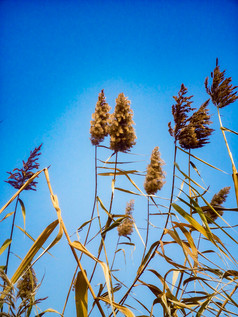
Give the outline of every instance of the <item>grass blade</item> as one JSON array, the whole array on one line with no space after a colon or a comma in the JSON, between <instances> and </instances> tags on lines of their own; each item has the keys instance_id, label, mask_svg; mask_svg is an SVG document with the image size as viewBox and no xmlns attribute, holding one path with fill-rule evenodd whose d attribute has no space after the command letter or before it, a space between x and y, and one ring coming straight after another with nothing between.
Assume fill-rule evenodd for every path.
<instances>
[{"instance_id":1,"label":"grass blade","mask_svg":"<svg viewBox=\"0 0 238 317\"><path fill-rule=\"evenodd\" d=\"M228 128L226 128L222 126L220 129L223 131L225 131L233 133L237 135L238 135L238 133L235 131Z\"/></svg>"},{"instance_id":2,"label":"grass blade","mask_svg":"<svg viewBox=\"0 0 238 317\"><path fill-rule=\"evenodd\" d=\"M114 302L112 302L113 306L121 312L127 317L135 317L135 315L127 308ZM111 302L105 297L106 298L102 297L98 297L98 299L99 299L107 303L107 304L111 304Z\"/></svg>"},{"instance_id":3,"label":"grass blade","mask_svg":"<svg viewBox=\"0 0 238 317\"><path fill-rule=\"evenodd\" d=\"M75 241L70 243L70 246L82 252L88 256L92 259L100 264L102 268L104 274L105 280L107 287L110 300L111 301L112 301L112 297L110 287L110 276L107 265L102 261L97 258L87 250L88 249L84 246L78 241Z\"/></svg>"},{"instance_id":4,"label":"grass blade","mask_svg":"<svg viewBox=\"0 0 238 317\"><path fill-rule=\"evenodd\" d=\"M13 213L14 215L14 211L9 213L5 216L3 216L5 217L1 219L0 222L1 222L12 215Z\"/></svg>"},{"instance_id":5,"label":"grass blade","mask_svg":"<svg viewBox=\"0 0 238 317\"><path fill-rule=\"evenodd\" d=\"M177 147L177 148L188 155L189 155L205 164L213 168L226 174L228 174L228 173L210 164L194 155L190 153L190 154L186 151L179 147Z\"/></svg>"},{"instance_id":6,"label":"grass blade","mask_svg":"<svg viewBox=\"0 0 238 317\"><path fill-rule=\"evenodd\" d=\"M88 315L87 309L88 307L88 287L83 275L81 271L79 271L77 275L76 281L75 284L75 301L76 307L77 317L87 317ZM86 270L85 273L86 275Z\"/></svg>"},{"instance_id":7,"label":"grass blade","mask_svg":"<svg viewBox=\"0 0 238 317\"><path fill-rule=\"evenodd\" d=\"M22 214L24 223L24 230L25 228L25 224L26 216L26 212L25 207L23 201L19 198L18 197L19 202L20 202Z\"/></svg>"},{"instance_id":8,"label":"grass blade","mask_svg":"<svg viewBox=\"0 0 238 317\"><path fill-rule=\"evenodd\" d=\"M7 247L11 244L12 240L10 239L6 239L2 245L0 249L0 255L4 252Z\"/></svg>"},{"instance_id":9,"label":"grass blade","mask_svg":"<svg viewBox=\"0 0 238 317\"><path fill-rule=\"evenodd\" d=\"M34 242L35 242L35 239L27 232L19 226L16 225L16 227L20 230L30 239ZM46 252L50 255L53 256L50 252ZM47 250L46 249L42 247L43 250Z\"/></svg>"},{"instance_id":10,"label":"grass blade","mask_svg":"<svg viewBox=\"0 0 238 317\"><path fill-rule=\"evenodd\" d=\"M58 224L58 220L56 220L53 222L48 226L47 226L34 243L22 261L18 268L15 272L11 279L11 280L14 285L25 270L26 270L32 261L34 257L43 245L47 240Z\"/></svg>"},{"instance_id":11,"label":"grass blade","mask_svg":"<svg viewBox=\"0 0 238 317\"><path fill-rule=\"evenodd\" d=\"M63 317L65 317L57 311L51 308L50 308L48 309L47 309L39 314L38 314L34 317L40 317L44 315L46 313L55 313Z\"/></svg>"},{"instance_id":12,"label":"grass blade","mask_svg":"<svg viewBox=\"0 0 238 317\"><path fill-rule=\"evenodd\" d=\"M37 172L22 186L10 199L0 210L0 214L10 205L12 201L14 201L17 196L32 182L35 178L39 176L39 174L43 172L45 170L43 169Z\"/></svg>"}]
</instances>

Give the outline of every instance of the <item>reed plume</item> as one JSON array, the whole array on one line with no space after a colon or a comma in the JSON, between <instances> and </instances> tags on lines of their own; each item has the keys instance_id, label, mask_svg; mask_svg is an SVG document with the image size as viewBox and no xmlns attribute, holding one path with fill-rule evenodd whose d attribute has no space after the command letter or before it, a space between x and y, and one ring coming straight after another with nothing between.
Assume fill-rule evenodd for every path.
<instances>
[{"instance_id":1,"label":"reed plume","mask_svg":"<svg viewBox=\"0 0 238 317\"><path fill-rule=\"evenodd\" d=\"M121 152L125 152L129 151L136 143L136 137L134 127L133 128L134 123L132 119L133 117L133 112L130 106L130 102L124 94L121 92L116 100L116 104L114 112L111 118L109 130L110 138L110 148L116 152L120 151Z\"/></svg>"},{"instance_id":2,"label":"reed plume","mask_svg":"<svg viewBox=\"0 0 238 317\"><path fill-rule=\"evenodd\" d=\"M183 149L191 149L200 148L204 146L205 144L209 143L209 137L212 133L214 130L209 127L210 123L211 124L209 112L207 108L209 101L208 99L207 101L202 104L198 110L194 112L188 120L188 123L181 130L178 139L179 139L179 143Z\"/></svg>"},{"instance_id":3,"label":"reed plume","mask_svg":"<svg viewBox=\"0 0 238 317\"><path fill-rule=\"evenodd\" d=\"M148 195L152 195L156 194L156 192L162 188L165 182L165 173L161 167L165 164L161 157L159 150L159 147L155 147L152 152L151 156L150 163L147 167L147 172L144 184L144 188L146 192Z\"/></svg>"},{"instance_id":4,"label":"reed plume","mask_svg":"<svg viewBox=\"0 0 238 317\"><path fill-rule=\"evenodd\" d=\"M222 204L226 201L228 195L231 187L223 187L218 193L214 195L210 203L210 204L216 211L216 212L210 208L209 207L209 206L202 207L203 210L205 215L207 218L208 223L211 223L218 218L218 213L221 217L223 215L224 211L222 208Z\"/></svg>"},{"instance_id":5,"label":"reed plume","mask_svg":"<svg viewBox=\"0 0 238 317\"><path fill-rule=\"evenodd\" d=\"M108 134L108 130L109 116L110 106L106 103L106 99L104 94L104 90L101 90L100 94L99 92L98 100L96 104L95 111L92 115L92 119L90 122L91 125L90 130L91 137L90 138L91 142L93 145L97 145L103 141L104 139Z\"/></svg>"},{"instance_id":6,"label":"reed plume","mask_svg":"<svg viewBox=\"0 0 238 317\"><path fill-rule=\"evenodd\" d=\"M11 172L6 172L11 175L7 178L10 180L4 182L8 183L12 186L17 189L20 189L24 183L34 175L34 169L38 169L39 167L39 163L37 162L41 154L40 150L42 146L42 143L40 146L35 148L34 150L30 152L30 155L27 161L27 162L22 161L23 163L23 168L19 169L20 168L16 168ZM25 189L26 190L31 190L36 191L36 189L37 181L33 180Z\"/></svg>"},{"instance_id":7,"label":"reed plume","mask_svg":"<svg viewBox=\"0 0 238 317\"><path fill-rule=\"evenodd\" d=\"M133 223L132 212L134 209L134 200L130 200L129 204L128 202L127 204L125 212L126 217L127 216L117 228L119 237L120 236L125 236L125 237L132 234L133 230Z\"/></svg>"},{"instance_id":8,"label":"reed plume","mask_svg":"<svg viewBox=\"0 0 238 317\"><path fill-rule=\"evenodd\" d=\"M218 64L218 59L216 59L216 66L214 70L211 74L212 82L211 87L209 87L208 82L208 76L205 80L205 88L207 93L209 94L214 105L219 108L222 108L234 102L238 99L237 92L235 90L238 86L232 86L232 78L230 77L226 78L225 75L225 70L223 71L220 70L220 66Z\"/></svg>"},{"instance_id":9,"label":"reed plume","mask_svg":"<svg viewBox=\"0 0 238 317\"><path fill-rule=\"evenodd\" d=\"M182 129L186 126L188 118L188 113L193 110L194 110L191 106L192 103L191 98L194 96L188 96L190 97L185 96L187 93L187 88L182 84L177 96L173 96L173 97L176 102L172 107L172 114L174 118L174 121L175 125L173 129L170 121L168 125L169 127L169 131L170 135L174 137L176 142L179 138L179 136Z\"/></svg>"}]
</instances>

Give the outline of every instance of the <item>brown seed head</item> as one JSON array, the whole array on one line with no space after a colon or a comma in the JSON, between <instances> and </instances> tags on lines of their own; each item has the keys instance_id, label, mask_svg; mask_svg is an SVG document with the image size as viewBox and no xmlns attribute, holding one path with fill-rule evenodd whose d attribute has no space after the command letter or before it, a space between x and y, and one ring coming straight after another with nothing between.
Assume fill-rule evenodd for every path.
<instances>
[{"instance_id":1,"label":"brown seed head","mask_svg":"<svg viewBox=\"0 0 238 317\"><path fill-rule=\"evenodd\" d=\"M191 149L203 147L205 144L209 143L208 139L211 134L214 130L208 127L212 123L210 120L210 116L208 112L207 105L208 107L209 100L206 101L206 102L202 104L198 110L192 114L192 115L188 120L188 124L183 127L180 132L178 137L181 147L187 149Z\"/></svg>"},{"instance_id":2,"label":"brown seed head","mask_svg":"<svg viewBox=\"0 0 238 317\"><path fill-rule=\"evenodd\" d=\"M204 213L207 217L207 219L208 223L212 223L212 221L216 220L218 217L217 213L221 216L223 215L224 211L225 210L219 209L221 208L223 203L225 202L228 195L230 191L230 187L223 187L218 193L214 195L210 203L212 206L217 212L216 214L212 209L209 208L204 211ZM217 209L217 207L221 207L219 208Z\"/></svg>"},{"instance_id":3,"label":"brown seed head","mask_svg":"<svg viewBox=\"0 0 238 317\"><path fill-rule=\"evenodd\" d=\"M192 101L190 99L194 96L188 96L190 97L185 96L187 93L187 88L182 84L179 93L178 91L178 96L173 96L173 97L176 102L172 107L172 114L174 118L174 121L175 125L173 129L170 121L168 125L169 127L169 131L170 135L174 137L176 141L177 140L179 136L180 131L184 128L187 122L188 117L188 113L194 108L191 108Z\"/></svg>"},{"instance_id":4,"label":"brown seed head","mask_svg":"<svg viewBox=\"0 0 238 317\"><path fill-rule=\"evenodd\" d=\"M225 69L224 71L220 71L220 67L218 64L218 58L216 61L216 66L213 72L211 73L212 83L211 87L208 86L208 76L205 80L205 87L206 91L211 97L213 104L219 108L222 108L234 102L238 99L237 92L235 90L238 86L232 86L232 79L231 77L225 78Z\"/></svg>"},{"instance_id":5,"label":"brown seed head","mask_svg":"<svg viewBox=\"0 0 238 317\"><path fill-rule=\"evenodd\" d=\"M165 182L165 173L162 169L162 166L166 163L162 160L160 156L159 147L155 147L152 152L151 157L150 163L147 167L147 172L145 180L144 185L145 190L148 195L152 195L156 194L156 192L162 188Z\"/></svg>"},{"instance_id":6,"label":"brown seed head","mask_svg":"<svg viewBox=\"0 0 238 317\"><path fill-rule=\"evenodd\" d=\"M35 172L34 169L38 169L39 167L39 163L37 162L41 154L40 150L42 146L42 143L41 145L30 152L30 155L26 163L23 160L23 168L20 169L16 168L11 172L6 172L11 175L8 177L8 181L5 181L15 188L20 189L25 182L33 176ZM36 189L37 181L33 180L25 189L26 190L32 190L36 191Z\"/></svg>"},{"instance_id":7,"label":"brown seed head","mask_svg":"<svg viewBox=\"0 0 238 317\"><path fill-rule=\"evenodd\" d=\"M129 151L135 143L136 137L134 127L133 128L134 123L132 119L133 117L133 112L130 106L130 102L124 94L121 92L116 100L115 112L111 116L109 131L110 137L110 148L115 151L125 152Z\"/></svg>"},{"instance_id":8,"label":"brown seed head","mask_svg":"<svg viewBox=\"0 0 238 317\"><path fill-rule=\"evenodd\" d=\"M97 145L103 141L104 139L108 134L109 115L110 107L106 102L106 100L103 89L99 94L97 103L95 109L95 111L92 115L92 119L90 122L91 125L90 130L91 137L90 138L91 142L93 145Z\"/></svg>"},{"instance_id":9,"label":"brown seed head","mask_svg":"<svg viewBox=\"0 0 238 317\"><path fill-rule=\"evenodd\" d=\"M18 292L17 296L24 300L30 299L35 292L35 291L37 287L37 280L35 272L33 268L32 267L27 270L17 284Z\"/></svg>"},{"instance_id":10,"label":"brown seed head","mask_svg":"<svg viewBox=\"0 0 238 317\"><path fill-rule=\"evenodd\" d=\"M134 209L134 200L130 200L129 204L128 202L127 204L125 213L127 216L121 223L117 228L119 237L120 236L127 236L132 234L133 230L133 221L132 212Z\"/></svg>"}]
</instances>

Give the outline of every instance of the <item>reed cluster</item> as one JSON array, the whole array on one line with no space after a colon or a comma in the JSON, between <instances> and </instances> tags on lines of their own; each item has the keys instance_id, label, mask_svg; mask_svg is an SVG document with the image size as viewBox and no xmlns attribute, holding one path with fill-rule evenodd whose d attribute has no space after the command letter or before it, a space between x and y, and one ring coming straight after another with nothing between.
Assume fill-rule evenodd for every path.
<instances>
[{"instance_id":1,"label":"reed cluster","mask_svg":"<svg viewBox=\"0 0 238 317\"><path fill-rule=\"evenodd\" d=\"M205 89L210 98L197 107L193 106L193 96L188 94L188 89L182 83L172 106L173 124L169 122L169 132L174 140L174 148L171 180L165 177L164 162L158 146L153 148L149 164L141 171L127 166L138 162L121 159L126 155L130 157L132 148L136 145L136 140L131 103L123 93L118 94L112 115L103 90L99 94L90 125L90 140L95 149L95 186L94 199L91 217L84 223L80 223L76 232L78 238L73 241L74 234L69 234L63 219L64 211L60 209L59 201L53 190L50 180L48 168L39 170L39 161L41 145L32 151L27 161L23 161L23 167L13 169L7 181L17 191L1 209L0 213L6 213L0 221L2 225L12 217L11 232L0 248L0 257L7 255L7 261L0 269L1 286L0 305L0 316L42 316L50 312L67 317L71 294L73 288L77 317L99 316L115 316L120 313L127 317L140 316L150 317L157 316L172 317L187 316L237 316L238 262L236 253L237 241L234 228L237 224L235 220L230 225L227 220L229 213L238 210L233 204L235 192L238 204L238 176L225 131L237 135L235 131L223 127L219 110L235 102L238 98L236 90L237 86L233 86L231 77L226 78L225 71L221 71L217 60L215 69L212 73L212 83L210 88L206 77ZM17 265L10 255L10 248L14 241L13 231L18 202L21 206L23 217L25 222L25 207L22 196L24 190L36 190L37 178L44 175L53 207L58 218L49 224L37 238L33 238L24 228L20 230L33 241L31 247ZM75 262L75 267L67 268L72 274L72 280L61 313L51 308L40 311L38 305L44 299L36 299L39 286L35 268L35 264L61 241L64 234ZM232 165L234 192L231 187L223 185L222 170L193 153L208 144L213 131L209 106L210 99L218 111L218 118ZM217 194L213 194L213 183L206 186L197 165L220 174L221 189ZM9 261L16 266L10 279L7 272ZM97 181L104 177L110 178L111 186L107 189L103 182ZM170 198L163 196L166 191L168 182L171 186ZM124 275L122 257L128 267L127 276ZM126 261L132 253L136 254L137 261ZM56 235L47 247L42 249L52 234ZM7 208L16 200L15 210L10 212ZM102 145L108 135L110 139L107 145ZM125 212L120 213L121 207L126 204ZM103 278L98 272L98 266L103 272ZM133 199L124 198L132 195ZM93 216L96 209L98 216ZM162 196L157 196L159 190Z\"/></svg>"}]
</instances>

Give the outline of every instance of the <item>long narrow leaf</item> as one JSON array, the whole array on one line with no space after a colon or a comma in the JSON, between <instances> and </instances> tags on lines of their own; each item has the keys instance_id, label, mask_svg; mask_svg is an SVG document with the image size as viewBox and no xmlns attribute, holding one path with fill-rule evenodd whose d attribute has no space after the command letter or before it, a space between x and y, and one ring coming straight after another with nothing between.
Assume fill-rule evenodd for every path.
<instances>
[{"instance_id":1,"label":"long narrow leaf","mask_svg":"<svg viewBox=\"0 0 238 317\"><path fill-rule=\"evenodd\" d=\"M6 239L2 245L0 249L0 255L4 252L7 247L11 244L12 240L10 239Z\"/></svg>"},{"instance_id":2,"label":"long narrow leaf","mask_svg":"<svg viewBox=\"0 0 238 317\"><path fill-rule=\"evenodd\" d=\"M24 223L24 230L25 228L26 216L26 212L25 207L23 201L19 198L18 197L19 202L20 202L22 214Z\"/></svg>"},{"instance_id":3,"label":"long narrow leaf","mask_svg":"<svg viewBox=\"0 0 238 317\"><path fill-rule=\"evenodd\" d=\"M135 317L135 315L127 308L114 302L112 302L113 306L121 312L127 317ZM108 304L110 304L110 302L107 298L101 297L99 297L97 298L107 303Z\"/></svg>"},{"instance_id":4,"label":"long narrow leaf","mask_svg":"<svg viewBox=\"0 0 238 317\"><path fill-rule=\"evenodd\" d=\"M186 152L186 151L179 147L177 147L177 148L188 155L189 155L205 164L208 165L208 166L213 168L226 174L228 174L228 173L210 164L194 155L190 153Z\"/></svg>"},{"instance_id":5,"label":"long narrow leaf","mask_svg":"<svg viewBox=\"0 0 238 317\"><path fill-rule=\"evenodd\" d=\"M14 215L14 211L12 212L11 212L4 216L5 217L1 219L0 222L1 222L12 215L13 213Z\"/></svg>"},{"instance_id":6,"label":"long narrow leaf","mask_svg":"<svg viewBox=\"0 0 238 317\"><path fill-rule=\"evenodd\" d=\"M92 259L100 264L102 268L104 274L105 280L107 287L109 295L110 300L112 297L110 289L110 276L107 265L102 261L97 258L87 250L88 249L84 246L78 241L73 241L75 242L71 242L70 246L82 252L88 256Z\"/></svg>"},{"instance_id":7,"label":"long narrow leaf","mask_svg":"<svg viewBox=\"0 0 238 317\"><path fill-rule=\"evenodd\" d=\"M79 271L75 282L75 299L76 307L77 317L87 317L88 315L87 309L88 307L88 287L83 275L81 271Z\"/></svg>"},{"instance_id":8,"label":"long narrow leaf","mask_svg":"<svg viewBox=\"0 0 238 317\"><path fill-rule=\"evenodd\" d=\"M38 314L34 317L40 317L47 313L55 313L63 317L64 317L62 314L55 310L51 308L50 308L48 309L47 309L39 314Z\"/></svg>"},{"instance_id":9,"label":"long narrow leaf","mask_svg":"<svg viewBox=\"0 0 238 317\"><path fill-rule=\"evenodd\" d=\"M238 135L238 132L235 131L228 128L226 128L222 126L220 129L224 131L230 132L235 134Z\"/></svg>"},{"instance_id":10,"label":"long narrow leaf","mask_svg":"<svg viewBox=\"0 0 238 317\"><path fill-rule=\"evenodd\" d=\"M44 244L52 233L58 224L58 220L56 220L53 222L48 226L47 226L36 240L28 252L13 275L11 279L11 281L14 285L25 270L26 270L32 261L34 257Z\"/></svg>"},{"instance_id":11,"label":"long narrow leaf","mask_svg":"<svg viewBox=\"0 0 238 317\"><path fill-rule=\"evenodd\" d=\"M0 210L0 214L10 205L12 201L14 201L17 196L32 182L35 178L39 176L39 174L43 172L45 170L43 169L37 172L22 186L10 199Z\"/></svg>"},{"instance_id":12,"label":"long narrow leaf","mask_svg":"<svg viewBox=\"0 0 238 317\"><path fill-rule=\"evenodd\" d=\"M35 242L35 239L26 231L19 226L16 225L16 227L20 230L30 239L34 242ZM51 254L49 255L54 256L49 252L46 253ZM43 250L47 250L46 249L42 247Z\"/></svg>"}]
</instances>

